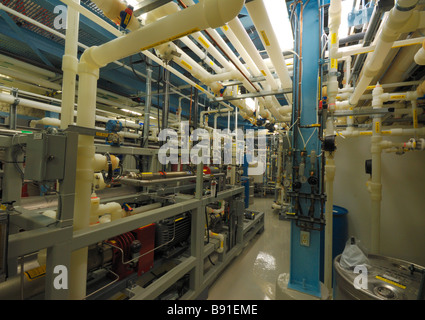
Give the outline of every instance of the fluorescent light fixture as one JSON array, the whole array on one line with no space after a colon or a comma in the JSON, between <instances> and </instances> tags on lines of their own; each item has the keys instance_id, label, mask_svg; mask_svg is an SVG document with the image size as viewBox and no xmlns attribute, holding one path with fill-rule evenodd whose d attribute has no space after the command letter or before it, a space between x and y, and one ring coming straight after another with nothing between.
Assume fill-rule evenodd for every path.
<instances>
[{"instance_id":1,"label":"fluorescent light fixture","mask_svg":"<svg viewBox=\"0 0 425 320\"><path fill-rule=\"evenodd\" d=\"M293 50L293 37L292 30L288 16L288 12L285 0L263 0L267 12L271 23L276 35L278 39L279 45L282 51L289 50Z\"/></svg>"},{"instance_id":2,"label":"fluorescent light fixture","mask_svg":"<svg viewBox=\"0 0 425 320\"><path fill-rule=\"evenodd\" d=\"M255 104L255 100L251 98L248 98L244 101L246 101L246 104L249 109L254 112L255 110L256 105Z\"/></svg>"}]
</instances>

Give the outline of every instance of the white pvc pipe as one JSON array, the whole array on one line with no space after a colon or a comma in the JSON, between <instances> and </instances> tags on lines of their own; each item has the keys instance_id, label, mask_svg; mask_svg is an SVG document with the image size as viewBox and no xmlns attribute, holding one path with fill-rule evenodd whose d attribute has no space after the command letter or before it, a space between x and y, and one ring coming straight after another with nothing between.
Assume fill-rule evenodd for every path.
<instances>
[{"instance_id":1,"label":"white pvc pipe","mask_svg":"<svg viewBox=\"0 0 425 320\"><path fill-rule=\"evenodd\" d=\"M76 80L78 65L78 60L77 56L78 50L79 20L79 13L72 8L68 8L67 13L67 24L65 44L65 49L62 62L63 78L62 86L61 129L65 129L74 122L74 106L75 102ZM80 0L72 0L79 5Z\"/></svg>"},{"instance_id":2,"label":"white pvc pipe","mask_svg":"<svg viewBox=\"0 0 425 320\"><path fill-rule=\"evenodd\" d=\"M414 57L414 60L416 64L421 65L425 65L425 49L424 51L425 39L421 47L417 52Z\"/></svg>"},{"instance_id":3,"label":"white pvc pipe","mask_svg":"<svg viewBox=\"0 0 425 320\"><path fill-rule=\"evenodd\" d=\"M22 98L20 98L18 106L22 106L36 109L58 113L61 113L61 108L57 106L30 100ZM0 101L8 104L12 104L15 102L15 98L12 95L4 93L0 93ZM136 129L140 129L140 125L133 122L130 122L126 120L118 119L123 125L125 127ZM114 120L111 118L96 115L95 117L96 121L107 123L110 120ZM52 123L48 125L53 125L57 126L61 124L57 121L51 119ZM74 116L78 113L74 110Z\"/></svg>"},{"instance_id":4,"label":"white pvc pipe","mask_svg":"<svg viewBox=\"0 0 425 320\"><path fill-rule=\"evenodd\" d=\"M231 5L225 0L206 0L201 3L166 17L121 37L99 46L92 47L86 50L81 57L78 70L79 76L79 82L77 116L77 125L90 128L95 126L95 114L97 82L99 75L99 68L111 62L176 39L202 29L210 27L218 27L234 17L242 8L244 0L232 1ZM90 211L90 200L92 180L94 170L92 161L95 149L93 136L79 136L76 177L76 189L74 219L74 229L79 230L89 226L89 217L86 213ZM82 299L85 295L87 271L87 247L73 253L71 258L70 287L70 299ZM222 10L225 6L226 10Z\"/></svg>"},{"instance_id":5,"label":"white pvc pipe","mask_svg":"<svg viewBox=\"0 0 425 320\"><path fill-rule=\"evenodd\" d=\"M31 75L29 73L16 70L12 70L8 68L2 67L0 67L0 73L11 77L14 78L35 84L43 87L56 90L60 90L62 89L61 85L52 82L43 78Z\"/></svg>"},{"instance_id":6,"label":"white pvc pipe","mask_svg":"<svg viewBox=\"0 0 425 320\"><path fill-rule=\"evenodd\" d=\"M108 160L106 156L101 154L95 154L94 157L93 162L93 166L94 172L105 171L109 170L108 169ZM120 162L119 158L113 155L110 155L112 167L112 171L118 168Z\"/></svg>"},{"instance_id":7,"label":"white pvc pipe","mask_svg":"<svg viewBox=\"0 0 425 320\"><path fill-rule=\"evenodd\" d=\"M363 75L359 80L352 95L349 100L351 105L356 106L360 98L360 97L383 66L383 62L391 49L394 43L400 35L400 30L410 19L413 13L412 9L416 6L418 0L398 0L395 5L391 10L384 24L381 32L378 36L376 47L369 60L365 65L363 69Z\"/></svg>"},{"instance_id":8,"label":"white pvc pipe","mask_svg":"<svg viewBox=\"0 0 425 320\"><path fill-rule=\"evenodd\" d=\"M223 0L208 0L193 6L192 6L156 21L126 35L115 39L99 46L92 47L85 51L85 58L87 62L98 68L102 67L113 61L122 59L128 56L157 46L163 43L175 40L182 37L210 27L215 28L221 26L241 11L244 0L236 0L231 2ZM221 10L222 5L226 7L226 10Z\"/></svg>"},{"instance_id":9,"label":"white pvc pipe","mask_svg":"<svg viewBox=\"0 0 425 320\"><path fill-rule=\"evenodd\" d=\"M240 20L236 17L228 23L229 27L238 39L243 47L255 63L260 73L264 75L268 84L269 84L272 90L278 90L278 86L276 81L272 75L264 60L262 58L254 44L249 36L246 31Z\"/></svg>"},{"instance_id":10,"label":"white pvc pipe","mask_svg":"<svg viewBox=\"0 0 425 320\"><path fill-rule=\"evenodd\" d=\"M277 38L269 18L264 4L262 0L255 0L245 4L246 8L260 36L262 42L268 53L270 58L272 61L281 82L281 87L285 89L288 88L292 88L292 79L291 79ZM285 32L291 32L289 29Z\"/></svg>"},{"instance_id":11,"label":"white pvc pipe","mask_svg":"<svg viewBox=\"0 0 425 320\"><path fill-rule=\"evenodd\" d=\"M251 76L253 76L257 77L261 75L260 71L254 62L251 56L244 47L236 36L234 32L226 25L222 27L221 28L221 29L230 42L246 63L247 67L246 67L250 73Z\"/></svg>"},{"instance_id":12,"label":"white pvc pipe","mask_svg":"<svg viewBox=\"0 0 425 320\"><path fill-rule=\"evenodd\" d=\"M0 61L3 61L8 63L6 64L11 64L15 66L37 74L39 74L48 78L51 78L56 77L56 73L51 71L46 70L32 65L10 57L0 54ZM0 8L5 8L1 6L0 6Z\"/></svg>"}]
</instances>

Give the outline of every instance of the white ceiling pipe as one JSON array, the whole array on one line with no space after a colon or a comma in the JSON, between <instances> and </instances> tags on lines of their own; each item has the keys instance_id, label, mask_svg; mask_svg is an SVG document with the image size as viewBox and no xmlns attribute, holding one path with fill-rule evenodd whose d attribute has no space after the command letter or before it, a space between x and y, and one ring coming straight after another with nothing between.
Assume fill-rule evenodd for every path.
<instances>
[{"instance_id":1,"label":"white ceiling pipe","mask_svg":"<svg viewBox=\"0 0 425 320\"><path fill-rule=\"evenodd\" d=\"M32 76L27 73L24 73L14 69L0 67L0 73L9 76L9 77L19 79L27 83L31 83L37 88L41 89L40 84L45 88L56 90L62 90L62 85L40 78L36 76ZM120 97L112 93L110 93L104 90L99 90L99 92L102 92L107 95L114 95L117 99L121 99L125 102L128 107L128 103L135 105L135 103L129 99L124 97ZM122 104L98 97L96 101L113 106L122 107Z\"/></svg>"},{"instance_id":2,"label":"white ceiling pipe","mask_svg":"<svg viewBox=\"0 0 425 320\"><path fill-rule=\"evenodd\" d=\"M182 37L200 30L203 30L211 27L215 28L225 23L239 13L243 4L243 0L235 0L231 2L220 0L210 0L177 12L155 22L147 25L122 37L117 38L99 46L92 47L85 51L85 58L87 62L99 68L104 66L113 61L118 60L139 52ZM220 10L220 5L225 5L227 10Z\"/></svg>"},{"instance_id":3,"label":"white ceiling pipe","mask_svg":"<svg viewBox=\"0 0 425 320\"><path fill-rule=\"evenodd\" d=\"M221 68L208 57L207 53L203 51L188 37L184 37L179 40L181 41L193 52L203 61L208 65L218 74L224 72L222 68Z\"/></svg>"},{"instance_id":4,"label":"white ceiling pipe","mask_svg":"<svg viewBox=\"0 0 425 320\"><path fill-rule=\"evenodd\" d=\"M45 69L40 68L22 61L0 54L0 61L2 61L20 68L30 71L48 78L53 78L57 76L56 72L49 71Z\"/></svg>"},{"instance_id":5,"label":"white ceiling pipe","mask_svg":"<svg viewBox=\"0 0 425 320\"><path fill-rule=\"evenodd\" d=\"M193 34L192 33L192 37L212 55L222 66L226 71L229 71L235 69L235 68L215 47L209 40L205 38L203 34L201 32L197 32ZM192 6L196 4L191 0L186 0L182 2L188 6Z\"/></svg>"},{"instance_id":6,"label":"white ceiling pipe","mask_svg":"<svg viewBox=\"0 0 425 320\"><path fill-rule=\"evenodd\" d=\"M61 114L61 107L39 102L21 98L19 98L19 102L18 106L22 106L35 109L57 113ZM140 125L133 122L128 121L124 119L118 119L105 117L96 115L95 120L97 121L106 123L110 120L118 120L122 123L124 127L135 129L140 129ZM9 104L13 104L15 101L15 97L9 94L4 93L0 93L0 101ZM74 116L76 116L76 111L74 111Z\"/></svg>"},{"instance_id":7,"label":"white ceiling pipe","mask_svg":"<svg viewBox=\"0 0 425 320\"><path fill-rule=\"evenodd\" d=\"M176 2L170 2L166 4L147 13L143 23L148 24L166 16L176 12L180 10ZM187 36L178 39L181 41L200 58L204 61L217 73L220 73L224 71L210 59L205 52L204 52Z\"/></svg>"},{"instance_id":8,"label":"white ceiling pipe","mask_svg":"<svg viewBox=\"0 0 425 320\"><path fill-rule=\"evenodd\" d=\"M174 68L169 65L163 63L163 61L149 51L145 49L142 53L153 61L159 65L161 65L172 73L176 76L190 85L199 89L201 92L206 94L208 98L212 98L215 96L209 92L205 89L201 87L190 79L185 76ZM60 0L64 3L78 11L85 16L113 34L118 37L122 36L122 33L118 30L112 27L104 20L100 19L89 11L82 7L77 5L73 2L69 0ZM65 37L54 30L47 27L43 25L40 25L43 29L63 38ZM113 62L123 67L131 70L130 67L125 65L118 61ZM234 109L229 105L221 101L220 104L232 110ZM211 48L213 52L216 51L218 55L222 57L222 55L210 44L209 48ZM86 49L88 47L79 43L81 47ZM201 32L197 32L192 35L196 35L198 34L202 36ZM206 38L203 42L208 43L210 42ZM28 19L28 17L24 16L22 18ZM140 73L135 71L142 76L145 76ZM98 89L99 93L103 90ZM19 13L14 12L15 14L20 15ZM38 24L36 21L33 22ZM32 23L32 21L28 21ZM225 60L228 64L227 60Z\"/></svg>"},{"instance_id":9,"label":"white ceiling pipe","mask_svg":"<svg viewBox=\"0 0 425 320\"><path fill-rule=\"evenodd\" d=\"M215 29L209 28L207 30L209 35L211 36L218 45L220 45L221 49L225 51L225 52L236 65L243 74L249 78L250 74L246 68L241 62L238 58L219 34L218 33Z\"/></svg>"},{"instance_id":10,"label":"white ceiling pipe","mask_svg":"<svg viewBox=\"0 0 425 320\"><path fill-rule=\"evenodd\" d=\"M265 6L262 0L255 0L245 4L246 8L260 36L261 41L266 49L269 56L272 61L281 82L281 86L283 89L292 88L292 80L289 75L283 54L267 13ZM291 32L289 29L287 32Z\"/></svg>"},{"instance_id":11,"label":"white ceiling pipe","mask_svg":"<svg viewBox=\"0 0 425 320\"><path fill-rule=\"evenodd\" d=\"M117 36L122 36L121 32L111 26L97 16L91 13L91 12L80 6L71 0L60 0L64 3L75 10L85 15L90 19L97 23L107 30L111 32ZM34 25L39 28L48 32L62 39L67 37L63 34L22 14L17 12L14 10L7 7L0 3L0 8L8 13L17 17ZM114 63L130 71L132 71L131 67L123 64L124 63L118 61L114 61ZM78 43L78 46L85 49L89 47L81 43ZM143 77L147 77L136 69L135 71L137 74ZM99 89L98 92L105 91L100 89ZM43 75L42 71L39 75ZM109 96L112 93L108 92Z\"/></svg>"},{"instance_id":12,"label":"white ceiling pipe","mask_svg":"<svg viewBox=\"0 0 425 320\"><path fill-rule=\"evenodd\" d=\"M197 32L192 35L193 39L197 42L213 57L217 60L220 65L225 69L223 70L229 71L235 69L235 68L215 47L201 32Z\"/></svg>"},{"instance_id":13,"label":"white ceiling pipe","mask_svg":"<svg viewBox=\"0 0 425 320\"><path fill-rule=\"evenodd\" d=\"M77 124L86 127L94 127L95 101L97 82L99 75L99 68L111 62L174 40L199 30L210 27L214 28L224 24L238 14L242 8L244 0L235 0L231 2L223 0L206 0L196 5L166 17L121 37L99 46L87 49L80 58L79 69L80 80L78 93ZM93 137L83 136L79 138L75 187L76 191L74 214L74 230L89 228L89 216L85 213L90 212L90 199L92 182L86 177L92 177L94 172L92 161L94 154ZM71 268L69 294L71 299L81 299L85 297L87 272L87 248L83 248L73 252L70 266L78 266L78 268Z\"/></svg>"},{"instance_id":14,"label":"white ceiling pipe","mask_svg":"<svg viewBox=\"0 0 425 320\"><path fill-rule=\"evenodd\" d=\"M215 96L185 76L174 68L169 65L162 63L164 62L148 50L145 50L141 52L153 61L162 66L168 70L176 76L190 85L199 89L201 92L206 94L209 98L213 98ZM106 30L118 37L122 37L122 33L118 30L114 28L105 21L99 18L95 15L86 9L82 7L77 5L70 0L60 0L64 3L72 7L88 18L102 27ZM126 68L131 68L124 65L118 61L114 61L114 62ZM208 47L216 51L222 58L222 55L211 45ZM196 32L192 35L196 36L198 34L202 36L201 32ZM226 103L221 102L222 105L229 107ZM85 48L89 47L79 44ZM208 43L208 40L203 41ZM53 29L52 32L56 33ZM140 75L144 76L143 74Z\"/></svg>"},{"instance_id":15,"label":"white ceiling pipe","mask_svg":"<svg viewBox=\"0 0 425 320\"><path fill-rule=\"evenodd\" d=\"M356 106L360 97L369 85L373 79L381 69L384 60L390 51L394 43L400 36L400 30L409 20L413 13L413 10L418 2L418 0L398 0L395 5L391 10L383 26L382 31L378 36L378 38L375 49L371 55L370 61L363 67L363 74L356 85L353 95L350 97L349 101L352 106Z\"/></svg>"},{"instance_id":16,"label":"white ceiling pipe","mask_svg":"<svg viewBox=\"0 0 425 320\"><path fill-rule=\"evenodd\" d=\"M113 27L105 21L94 14L90 11L81 6L76 5L73 1L69 0L60 0L64 3L73 8L85 16L89 19L97 24L117 37L121 37L123 35L120 31ZM200 87L195 83L177 70L169 65L164 64L162 60L149 51L147 50L141 51L144 55L171 72L172 73L179 78L192 86L197 87L204 93L211 98L215 95L213 95L204 89ZM52 29L47 28L43 25L40 25L44 29L60 37L64 38L64 36ZM114 61L113 63L117 64L131 71L131 67L127 66L122 63L118 61ZM136 73L146 78L146 76L136 70ZM82 48L87 49L88 47L84 45L79 44ZM14 12L15 15L21 17L21 14ZM29 19L25 16L22 16L25 19ZM37 26L40 26L37 22L35 22ZM0 6L1 9L1 3Z\"/></svg>"},{"instance_id":17,"label":"white ceiling pipe","mask_svg":"<svg viewBox=\"0 0 425 320\"><path fill-rule=\"evenodd\" d=\"M232 51L224 41L217 31L212 29L207 30L213 39L214 39L236 64L240 70L242 72L247 76L249 76L249 73L245 66L242 64ZM245 88L250 92L257 92L257 88L255 88L245 77L241 80ZM260 104L264 104L264 100L263 98L259 98L259 102ZM276 116L280 118L281 118L280 114L279 112L275 112Z\"/></svg>"},{"instance_id":18,"label":"white ceiling pipe","mask_svg":"<svg viewBox=\"0 0 425 320\"><path fill-rule=\"evenodd\" d=\"M251 58L255 63L260 72L265 76L267 82L270 86L272 90L279 90L278 85L265 62L262 58L260 54L249 36L246 31L240 20L236 17L228 23L228 26L239 40L242 45Z\"/></svg>"},{"instance_id":19,"label":"white ceiling pipe","mask_svg":"<svg viewBox=\"0 0 425 320\"><path fill-rule=\"evenodd\" d=\"M2 67L0 67L0 73L8 76L14 78L35 84L49 89L60 90L62 89L61 85L50 81L40 77L34 76L31 75L26 72L16 71L18 70L12 70L8 68Z\"/></svg>"},{"instance_id":20,"label":"white ceiling pipe","mask_svg":"<svg viewBox=\"0 0 425 320\"><path fill-rule=\"evenodd\" d=\"M239 72L233 67L230 72L223 73L216 75L210 75L207 71L200 67L197 63L174 44L168 43L157 49L161 50L165 54L165 50L169 49L168 55L173 58L172 60L191 73L196 78L208 86L212 87L214 92L218 93L218 90L222 87L214 82L222 80L237 79L243 81L251 92L257 91L242 75L238 76ZM239 60L233 53L218 33L214 30L208 28L208 31L219 45L225 50L227 54L231 56L240 69L244 70L248 76L249 73ZM157 14L153 11L152 15L147 14L147 21L152 22L161 15L178 10L177 4L167 6L170 9L162 11L161 14ZM235 104L249 115L252 115L252 112L241 104ZM202 36L197 37L205 47L210 47ZM180 57L169 55L173 51L178 53ZM230 63L228 61L229 66L230 68Z\"/></svg>"},{"instance_id":21,"label":"white ceiling pipe","mask_svg":"<svg viewBox=\"0 0 425 320\"><path fill-rule=\"evenodd\" d=\"M260 71L247 51L241 43L234 33L229 27L230 26L226 25L222 27L221 28L221 29L230 42L246 63L247 67L251 74L251 76L257 77L261 75Z\"/></svg>"}]
</instances>

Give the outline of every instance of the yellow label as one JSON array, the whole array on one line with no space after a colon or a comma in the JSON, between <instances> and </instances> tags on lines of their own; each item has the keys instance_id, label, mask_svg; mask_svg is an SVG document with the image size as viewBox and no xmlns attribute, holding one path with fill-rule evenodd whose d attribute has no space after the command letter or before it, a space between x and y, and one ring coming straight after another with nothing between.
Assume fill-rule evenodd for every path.
<instances>
[{"instance_id":1,"label":"yellow label","mask_svg":"<svg viewBox=\"0 0 425 320\"><path fill-rule=\"evenodd\" d=\"M331 38L331 44L336 44L337 40L337 34L336 33L332 33Z\"/></svg>"},{"instance_id":2,"label":"yellow label","mask_svg":"<svg viewBox=\"0 0 425 320\"><path fill-rule=\"evenodd\" d=\"M266 72L264 70L260 70L263 75L266 76Z\"/></svg>"},{"instance_id":3,"label":"yellow label","mask_svg":"<svg viewBox=\"0 0 425 320\"><path fill-rule=\"evenodd\" d=\"M285 214L290 215L295 215L295 213L293 212L288 212Z\"/></svg>"},{"instance_id":4,"label":"yellow label","mask_svg":"<svg viewBox=\"0 0 425 320\"><path fill-rule=\"evenodd\" d=\"M369 86L365 89L367 90L371 90L375 88L375 86L373 85Z\"/></svg>"},{"instance_id":5,"label":"yellow label","mask_svg":"<svg viewBox=\"0 0 425 320\"><path fill-rule=\"evenodd\" d=\"M413 112L413 124L414 128L417 128L418 126L417 109L414 109Z\"/></svg>"},{"instance_id":6,"label":"yellow label","mask_svg":"<svg viewBox=\"0 0 425 320\"><path fill-rule=\"evenodd\" d=\"M338 64L337 59L331 59L331 69L336 69L338 68Z\"/></svg>"},{"instance_id":7,"label":"yellow label","mask_svg":"<svg viewBox=\"0 0 425 320\"><path fill-rule=\"evenodd\" d=\"M152 172L142 172L142 176L144 174L152 174Z\"/></svg>"},{"instance_id":8,"label":"yellow label","mask_svg":"<svg viewBox=\"0 0 425 320\"><path fill-rule=\"evenodd\" d=\"M263 39L264 43L268 46L270 46L270 43L266 33L263 29L261 32L260 30L260 33Z\"/></svg>"},{"instance_id":9,"label":"yellow label","mask_svg":"<svg viewBox=\"0 0 425 320\"><path fill-rule=\"evenodd\" d=\"M400 45L391 47L393 48L397 48L406 46L410 46L420 44L422 44L422 42L415 42L413 43L404 44Z\"/></svg>"},{"instance_id":10,"label":"yellow label","mask_svg":"<svg viewBox=\"0 0 425 320\"><path fill-rule=\"evenodd\" d=\"M363 132L359 132L359 135L370 135L373 133L366 131L361 131Z\"/></svg>"},{"instance_id":11,"label":"yellow label","mask_svg":"<svg viewBox=\"0 0 425 320\"><path fill-rule=\"evenodd\" d=\"M390 95L390 99L405 99L406 97L406 95Z\"/></svg>"},{"instance_id":12,"label":"yellow label","mask_svg":"<svg viewBox=\"0 0 425 320\"><path fill-rule=\"evenodd\" d=\"M32 281L44 276L45 276L46 272L46 266L44 265L39 267L38 267L25 272L25 275L28 280L28 281Z\"/></svg>"},{"instance_id":13,"label":"yellow label","mask_svg":"<svg viewBox=\"0 0 425 320\"><path fill-rule=\"evenodd\" d=\"M396 286L403 289L406 289L406 286L396 282L380 276L376 276L376 279L380 280L385 282Z\"/></svg>"},{"instance_id":14,"label":"yellow label","mask_svg":"<svg viewBox=\"0 0 425 320\"><path fill-rule=\"evenodd\" d=\"M202 91L205 91L204 88L200 87L202 86L196 85L196 89L197 88Z\"/></svg>"},{"instance_id":15,"label":"yellow label","mask_svg":"<svg viewBox=\"0 0 425 320\"><path fill-rule=\"evenodd\" d=\"M175 222L179 221L183 219L183 217L182 217L175 219Z\"/></svg>"},{"instance_id":16,"label":"yellow label","mask_svg":"<svg viewBox=\"0 0 425 320\"><path fill-rule=\"evenodd\" d=\"M96 136L103 137L108 137L109 133L100 132L96 132Z\"/></svg>"},{"instance_id":17,"label":"yellow label","mask_svg":"<svg viewBox=\"0 0 425 320\"><path fill-rule=\"evenodd\" d=\"M354 53L351 55L357 55L367 53L375 51L373 50L366 50L368 51L363 51L358 53Z\"/></svg>"},{"instance_id":18,"label":"yellow label","mask_svg":"<svg viewBox=\"0 0 425 320\"><path fill-rule=\"evenodd\" d=\"M380 122L376 122L375 125L375 132L378 133L380 132Z\"/></svg>"},{"instance_id":19,"label":"yellow label","mask_svg":"<svg viewBox=\"0 0 425 320\"><path fill-rule=\"evenodd\" d=\"M224 25L223 28L225 31L228 31L228 26L226 25Z\"/></svg>"},{"instance_id":20,"label":"yellow label","mask_svg":"<svg viewBox=\"0 0 425 320\"><path fill-rule=\"evenodd\" d=\"M186 61L182 60L181 59L181 64L190 70L192 70L192 66L187 63Z\"/></svg>"},{"instance_id":21,"label":"yellow label","mask_svg":"<svg viewBox=\"0 0 425 320\"><path fill-rule=\"evenodd\" d=\"M199 37L198 39L204 47L209 48L209 45L203 37Z\"/></svg>"},{"instance_id":22,"label":"yellow label","mask_svg":"<svg viewBox=\"0 0 425 320\"><path fill-rule=\"evenodd\" d=\"M384 130L386 131L381 131L381 134L391 134L391 131L389 130Z\"/></svg>"},{"instance_id":23,"label":"yellow label","mask_svg":"<svg viewBox=\"0 0 425 320\"><path fill-rule=\"evenodd\" d=\"M198 27L193 29L189 30L180 34L174 36L170 38L166 39L163 40L148 46L141 48L140 51L144 51L151 48L155 47L168 42L175 40L193 33L199 31Z\"/></svg>"},{"instance_id":24,"label":"yellow label","mask_svg":"<svg viewBox=\"0 0 425 320\"><path fill-rule=\"evenodd\" d=\"M208 62L212 65L210 66L214 66L214 63L212 61Z\"/></svg>"}]
</instances>

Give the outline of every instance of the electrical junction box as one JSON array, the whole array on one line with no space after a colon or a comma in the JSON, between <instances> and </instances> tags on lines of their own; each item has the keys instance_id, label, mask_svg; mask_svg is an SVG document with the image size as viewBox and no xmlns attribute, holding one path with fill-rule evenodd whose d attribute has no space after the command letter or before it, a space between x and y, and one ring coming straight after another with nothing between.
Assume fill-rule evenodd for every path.
<instances>
[{"instance_id":1,"label":"electrical junction box","mask_svg":"<svg viewBox=\"0 0 425 320\"><path fill-rule=\"evenodd\" d=\"M28 135L27 140L26 153L25 170L24 175L25 179L37 181L52 181L64 179L64 170L66 154L66 135L50 134L40 132Z\"/></svg>"},{"instance_id":2,"label":"electrical junction box","mask_svg":"<svg viewBox=\"0 0 425 320\"><path fill-rule=\"evenodd\" d=\"M309 247L310 245L310 232L306 231L301 231L300 234L300 245L303 246Z\"/></svg>"}]
</instances>

